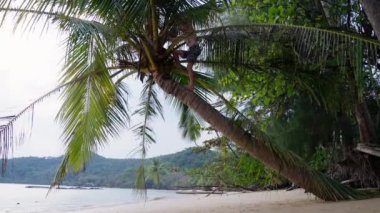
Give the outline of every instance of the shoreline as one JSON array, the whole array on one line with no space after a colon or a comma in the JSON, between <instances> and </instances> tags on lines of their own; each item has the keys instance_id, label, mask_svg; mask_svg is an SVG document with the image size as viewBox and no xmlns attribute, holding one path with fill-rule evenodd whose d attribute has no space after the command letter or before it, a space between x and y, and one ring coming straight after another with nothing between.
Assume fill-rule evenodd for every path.
<instances>
[{"instance_id":1,"label":"shoreline","mask_svg":"<svg viewBox=\"0 0 380 213\"><path fill-rule=\"evenodd\" d=\"M154 212L171 212L175 213L180 212L216 212L220 213L239 212L272 213L272 212L285 213L301 212L316 213L322 212L337 213L355 213L359 212L372 213L380 213L380 198L375 198L366 200L333 202L325 202L318 199L314 196L309 194L305 194L301 188L296 190L290 191L281 190L275 191L247 192L245 193L237 192L231 192L220 195L189 195L185 197L173 198L163 198L150 200L146 202L121 205L119 206L95 208L91 209L82 209L75 212L95 213L108 212L112 213L125 212L139 212L143 213Z\"/></svg>"}]
</instances>

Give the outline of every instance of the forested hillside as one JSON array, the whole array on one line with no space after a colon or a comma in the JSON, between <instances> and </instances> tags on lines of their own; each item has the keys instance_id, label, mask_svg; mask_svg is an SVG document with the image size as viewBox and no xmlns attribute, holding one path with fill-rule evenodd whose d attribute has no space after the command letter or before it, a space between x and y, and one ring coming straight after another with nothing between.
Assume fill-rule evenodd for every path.
<instances>
[{"instance_id":1,"label":"forested hillside","mask_svg":"<svg viewBox=\"0 0 380 213\"><path fill-rule=\"evenodd\" d=\"M82 173L76 174L71 173L65 178L64 185L87 186L120 187L133 187L135 179L135 172L141 161L138 159L109 159L95 154L91 161ZM40 184L50 184L62 159L62 157L50 158L24 157L20 158L10 159L8 163L8 168L4 176L0 177L0 182L5 183ZM183 171L189 168L195 168L200 167L216 156L215 152L199 153L194 153L191 148L174 154L160 156L146 160L147 168L151 165L153 160L158 160L162 166L160 188L170 188L174 186L184 185L188 184L188 178ZM155 187L148 177L147 184L148 187Z\"/></svg>"}]
</instances>

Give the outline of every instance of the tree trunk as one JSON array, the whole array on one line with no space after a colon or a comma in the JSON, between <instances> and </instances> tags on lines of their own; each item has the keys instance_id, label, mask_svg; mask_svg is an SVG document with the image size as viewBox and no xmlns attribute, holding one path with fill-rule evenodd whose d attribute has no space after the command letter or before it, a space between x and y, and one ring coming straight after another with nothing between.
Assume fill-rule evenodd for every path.
<instances>
[{"instance_id":1,"label":"tree trunk","mask_svg":"<svg viewBox=\"0 0 380 213\"><path fill-rule=\"evenodd\" d=\"M177 83L160 74L154 77L158 85L167 93L174 96L190 108L216 129L249 153L253 157L261 161L266 165L278 172L282 175L311 193L324 200L334 201L341 200L356 199L366 197L366 195L338 183L318 172L311 169L296 155L288 151L282 150L264 139L259 139L249 133L219 112L208 103L194 93L186 89Z\"/></svg>"},{"instance_id":2,"label":"tree trunk","mask_svg":"<svg viewBox=\"0 0 380 213\"><path fill-rule=\"evenodd\" d=\"M355 110L360 132L360 138L361 142L366 143L374 143L378 142L376 133L374 125L369 113L365 100L361 103L357 104ZM367 16L378 39L380 40L380 0L361 0L361 3Z\"/></svg>"},{"instance_id":3,"label":"tree trunk","mask_svg":"<svg viewBox=\"0 0 380 213\"><path fill-rule=\"evenodd\" d=\"M356 104L355 111L356 120L357 120L359 128L360 136L360 141L363 143L375 143L377 142L377 138L374 124L369 113L367 105L364 99L361 103Z\"/></svg>"},{"instance_id":4,"label":"tree trunk","mask_svg":"<svg viewBox=\"0 0 380 213\"><path fill-rule=\"evenodd\" d=\"M367 16L378 39L380 39L380 1L378 0L361 0L361 3Z\"/></svg>"},{"instance_id":5,"label":"tree trunk","mask_svg":"<svg viewBox=\"0 0 380 213\"><path fill-rule=\"evenodd\" d=\"M354 127L353 129L349 118L346 114L342 113L340 113L339 119L339 123L341 131L342 143L342 155L343 153L342 159L346 159L350 157L351 156L355 145L354 142Z\"/></svg>"}]
</instances>

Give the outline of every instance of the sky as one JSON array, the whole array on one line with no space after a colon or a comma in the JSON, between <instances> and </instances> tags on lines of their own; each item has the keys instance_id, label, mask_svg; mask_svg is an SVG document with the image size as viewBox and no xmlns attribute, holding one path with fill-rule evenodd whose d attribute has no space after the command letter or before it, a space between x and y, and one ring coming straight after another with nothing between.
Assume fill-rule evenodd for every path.
<instances>
[{"instance_id":1,"label":"sky","mask_svg":"<svg viewBox=\"0 0 380 213\"><path fill-rule=\"evenodd\" d=\"M11 23L6 23L0 30L0 116L14 115L37 98L57 86L63 63L64 50L63 42L65 38L64 34L56 29L50 28L46 33L39 30L25 33L20 30L13 32L13 28ZM12 157L32 156L47 157L63 155L65 148L60 138L61 132L60 124L54 120L60 106L59 93L46 99L35 107L31 134L27 131L27 136L22 144L16 146L12 153ZM173 109L163 99L164 95L160 94L164 108L165 120L158 118L153 123L157 143L150 146L147 157L150 157L177 152L182 150L187 147L194 146L194 143L183 139L178 128L178 117ZM134 135L131 130L127 128L122 130L119 137L110 140L109 144L99 150L98 154L111 158L124 158L139 157L139 154L133 151L137 147L139 142ZM132 110L137 104L141 86L137 81L132 81L128 87L132 93L132 99L130 105ZM24 121L19 121L19 128L23 128L30 129L30 124L25 117ZM131 127L135 124L132 119Z\"/></svg>"}]
</instances>

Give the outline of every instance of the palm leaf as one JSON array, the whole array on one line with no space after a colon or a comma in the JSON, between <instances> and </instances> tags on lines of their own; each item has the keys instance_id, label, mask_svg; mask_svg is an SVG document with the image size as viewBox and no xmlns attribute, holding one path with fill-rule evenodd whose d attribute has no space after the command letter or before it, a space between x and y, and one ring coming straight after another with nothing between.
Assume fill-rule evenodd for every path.
<instances>
[{"instance_id":1,"label":"palm leaf","mask_svg":"<svg viewBox=\"0 0 380 213\"><path fill-rule=\"evenodd\" d=\"M83 84L75 84L65 89L63 97L64 101L57 118L63 123L64 131L62 136L66 145L66 149L64 159L61 164L52 186L60 184L69 167L76 172L81 171L94 152L106 143L109 136L117 136L119 129L125 126L128 122L129 118L127 110L127 102L126 98L127 92L123 84L116 85L112 80L107 68L107 59L112 55L108 53L108 46L104 45L105 37L96 33L89 34L90 31L82 31L83 28L70 28L69 43L66 58L65 72L61 79L65 82L86 76Z\"/></svg>"},{"instance_id":2,"label":"palm leaf","mask_svg":"<svg viewBox=\"0 0 380 213\"><path fill-rule=\"evenodd\" d=\"M65 153L64 158L57 173L52 186L59 185L71 167L75 173L84 169L86 163L90 158L92 153L96 152L98 148L104 146L109 136L117 136L120 128L124 127L128 124L129 118L128 114L126 97L127 91L124 85L120 84L116 87L109 78L108 74L103 75L96 75L88 78L86 84L79 84L66 89L65 93L67 96L61 109L58 117L64 125L64 129L63 138L67 147ZM77 96L69 95L73 93Z\"/></svg>"},{"instance_id":3,"label":"palm leaf","mask_svg":"<svg viewBox=\"0 0 380 213\"><path fill-rule=\"evenodd\" d=\"M174 98L170 96L168 97L167 97L170 103L179 114L180 112L180 117L178 125L182 132L182 137L185 138L189 139L191 141L196 141L201 135L202 119L199 118L194 112L181 102Z\"/></svg>"},{"instance_id":4,"label":"palm leaf","mask_svg":"<svg viewBox=\"0 0 380 213\"><path fill-rule=\"evenodd\" d=\"M34 110L37 105L53 95L62 91L66 87L75 84L81 84L89 75L85 75L77 79L73 79L72 81L62 84L39 97L18 113L16 115L0 117L0 120L6 120L5 124L0 126L0 151L2 163L2 171L4 174L8 158L9 151L13 150L13 145L22 143L24 140L25 130L18 131L16 125L18 121L29 114L31 118L30 121L32 127L33 124Z\"/></svg>"},{"instance_id":5,"label":"palm leaf","mask_svg":"<svg viewBox=\"0 0 380 213\"><path fill-rule=\"evenodd\" d=\"M144 88L141 93L140 103L137 110L132 114L141 116L143 121L139 124L135 126L133 130L138 137L141 138L140 149L138 150L142 153L142 158L145 158L147 149L151 143L156 143L153 134L153 129L149 126L151 121L155 116L160 115L163 119L163 109L161 104L158 99L157 94L154 88L154 82L152 78L151 78L146 81Z\"/></svg>"},{"instance_id":6,"label":"palm leaf","mask_svg":"<svg viewBox=\"0 0 380 213\"><path fill-rule=\"evenodd\" d=\"M0 157L2 162L1 169L1 173L4 174L6 170L7 163L9 152L12 151L15 145L20 144L24 141L26 129L24 128L18 128L17 124L22 118L29 117L30 127L28 131L32 130L33 123L34 111L35 106L44 100L62 89L62 88L67 85L63 85L50 91L42 96L38 98L18 113L16 115L0 117L0 121L5 119L5 123L0 125Z\"/></svg>"},{"instance_id":7,"label":"palm leaf","mask_svg":"<svg viewBox=\"0 0 380 213\"><path fill-rule=\"evenodd\" d=\"M178 125L182 132L182 136L192 141L197 140L201 135L201 129L203 120L184 104L178 100L171 96L166 97L176 111L180 113L179 125ZM216 82L212 76L201 72L194 71L195 73L195 87L194 92L205 101L210 102L213 97L221 95L217 93L218 90ZM172 73L173 78L179 83L183 85L188 83L187 75L183 71L180 71Z\"/></svg>"},{"instance_id":8,"label":"palm leaf","mask_svg":"<svg viewBox=\"0 0 380 213\"><path fill-rule=\"evenodd\" d=\"M380 46L380 42L376 40L345 32L310 27L274 24L252 24L250 25L239 25L218 27L199 31L199 36L203 39L204 43L203 55L199 62L207 64L229 64L230 66L250 68L257 65L252 57L253 41L265 42L269 43L274 41L281 42L292 47L297 60L299 64L311 64L318 65L322 73L327 66L332 66L330 61L334 61L333 65L342 71L353 70L354 75L358 91L358 98L360 99L363 93L364 87L364 73L369 71L378 73L378 63L377 59ZM372 78L375 75L371 74Z\"/></svg>"},{"instance_id":9,"label":"palm leaf","mask_svg":"<svg viewBox=\"0 0 380 213\"><path fill-rule=\"evenodd\" d=\"M218 4L216 0L208 0L204 1L182 1L178 7L177 11L174 12L177 14L173 14L173 18L177 19L180 23L182 21L193 20L193 24L197 26L207 26L207 24L211 24L211 23L216 21L219 13L222 12L222 8L217 6L219 5Z\"/></svg>"},{"instance_id":10,"label":"palm leaf","mask_svg":"<svg viewBox=\"0 0 380 213\"><path fill-rule=\"evenodd\" d=\"M141 197L147 198L146 183L146 169L144 163L144 161L143 160L138 168L137 167L136 174L134 191L137 195L143 196Z\"/></svg>"},{"instance_id":11,"label":"palm leaf","mask_svg":"<svg viewBox=\"0 0 380 213\"><path fill-rule=\"evenodd\" d=\"M149 145L156 142L154 136L153 128L150 127L150 123L155 116L160 115L163 119L163 109L161 104L158 99L156 91L155 91L153 78L149 78L145 83L144 87L141 93L140 102L137 110L132 114L142 116L142 122L134 127L133 131L141 141L137 150L137 151L141 153L141 163L139 167L136 172L137 176L136 175L135 183L136 193L146 197L146 177L145 159L147 151Z\"/></svg>"}]
</instances>

